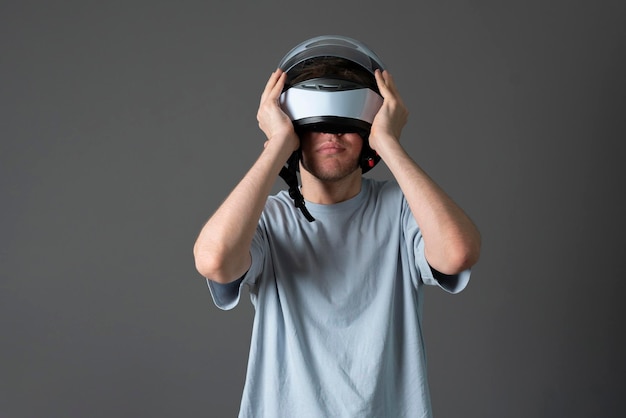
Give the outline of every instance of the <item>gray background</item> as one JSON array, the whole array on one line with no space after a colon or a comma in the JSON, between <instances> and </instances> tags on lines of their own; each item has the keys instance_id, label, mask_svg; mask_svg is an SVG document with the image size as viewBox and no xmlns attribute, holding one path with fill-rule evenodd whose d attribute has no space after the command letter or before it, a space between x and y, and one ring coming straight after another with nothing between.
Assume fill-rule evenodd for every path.
<instances>
[{"instance_id":1,"label":"gray background","mask_svg":"<svg viewBox=\"0 0 626 418\"><path fill-rule=\"evenodd\" d=\"M254 117L263 85L284 53L307 37L328 33L356 37L377 51L393 73L412 115L402 137L408 151L476 221L484 237L483 254L467 290L455 297L429 287L426 298L425 325L434 408L437 417L622 417L626 370L622 298L624 291L624 154L626 94L626 5L624 1L520 1L334 2L84 1L1 1L0 12L0 417L230 417L236 414L243 383L253 311L247 298L231 313L217 310L193 265L192 246L199 228L254 161L264 142ZM387 168L378 166L371 176L388 178Z\"/></svg>"}]
</instances>

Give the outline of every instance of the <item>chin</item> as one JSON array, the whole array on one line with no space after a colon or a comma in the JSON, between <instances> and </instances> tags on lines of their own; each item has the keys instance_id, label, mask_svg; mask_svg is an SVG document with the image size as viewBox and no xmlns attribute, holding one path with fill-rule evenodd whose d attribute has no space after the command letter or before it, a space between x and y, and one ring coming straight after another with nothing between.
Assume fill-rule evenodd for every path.
<instances>
[{"instance_id":1,"label":"chin","mask_svg":"<svg viewBox=\"0 0 626 418\"><path fill-rule=\"evenodd\" d=\"M335 182L340 181L349 177L356 174L360 175L361 173L360 167L352 165L350 168L344 167L317 167L309 168L305 166L306 171L307 171L314 177L319 180L327 182Z\"/></svg>"}]
</instances>

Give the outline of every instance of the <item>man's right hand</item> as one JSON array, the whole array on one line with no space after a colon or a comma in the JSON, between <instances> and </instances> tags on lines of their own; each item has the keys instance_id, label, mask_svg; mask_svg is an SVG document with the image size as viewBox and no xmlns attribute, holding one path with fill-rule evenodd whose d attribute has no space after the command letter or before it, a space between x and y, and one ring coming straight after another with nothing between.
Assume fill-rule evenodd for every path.
<instances>
[{"instance_id":1,"label":"man's right hand","mask_svg":"<svg viewBox=\"0 0 626 418\"><path fill-rule=\"evenodd\" d=\"M281 146L295 151L300 147L299 140L294 129L293 124L289 117L281 108L279 103L279 99L283 89L287 74L278 68L270 77L262 94L259 107L257 114L257 118L260 128L265 134L267 138L265 145L266 148L269 143L277 143Z\"/></svg>"}]
</instances>

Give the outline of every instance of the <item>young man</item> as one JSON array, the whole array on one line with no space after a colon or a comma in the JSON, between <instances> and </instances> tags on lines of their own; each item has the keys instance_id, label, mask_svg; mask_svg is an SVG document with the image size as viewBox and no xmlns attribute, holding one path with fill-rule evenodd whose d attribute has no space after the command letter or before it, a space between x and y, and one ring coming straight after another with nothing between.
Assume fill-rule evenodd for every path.
<instances>
[{"instance_id":1,"label":"young man","mask_svg":"<svg viewBox=\"0 0 626 418\"><path fill-rule=\"evenodd\" d=\"M248 284L255 312L247 375L240 412L241 417L368 417L431 416L421 318L423 284L437 285L453 294L463 289L469 280L469 269L479 258L481 236L470 219L405 151L399 141L408 114L390 73L377 64L372 66L370 87L382 98L364 135L360 121L350 130L351 118L315 119L313 123L299 126L284 96L285 84L296 85L289 68L282 66L271 75L261 96L257 119L268 140L256 162L202 229L193 248L198 271L207 279L214 301L221 309L231 309L238 303L241 287ZM358 41L339 37L320 37L300 45L333 45L340 58L360 62L377 62L377 57ZM303 209L298 210L298 190L267 197L286 160L298 155ZM374 181L361 175L376 162L362 163L372 150L388 166L396 181ZM323 71L350 85L348 95L358 94L350 83L361 84L359 70L345 75L333 63ZM363 61L350 55L359 47L372 59ZM323 90L328 82L309 76L318 82L314 91ZM319 61L322 54L309 54L311 62Z\"/></svg>"}]
</instances>

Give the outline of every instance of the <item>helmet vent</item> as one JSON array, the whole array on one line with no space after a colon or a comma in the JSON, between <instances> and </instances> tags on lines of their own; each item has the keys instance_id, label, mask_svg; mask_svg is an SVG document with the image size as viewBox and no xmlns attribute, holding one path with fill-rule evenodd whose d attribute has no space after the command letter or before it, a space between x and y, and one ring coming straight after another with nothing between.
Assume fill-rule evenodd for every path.
<instances>
[{"instance_id":1,"label":"helmet vent","mask_svg":"<svg viewBox=\"0 0 626 418\"><path fill-rule=\"evenodd\" d=\"M315 78L317 79L312 79L301 82L292 87L309 90L326 91L341 91L358 89L363 88L362 84L357 83L345 80L332 79L324 78Z\"/></svg>"}]
</instances>

